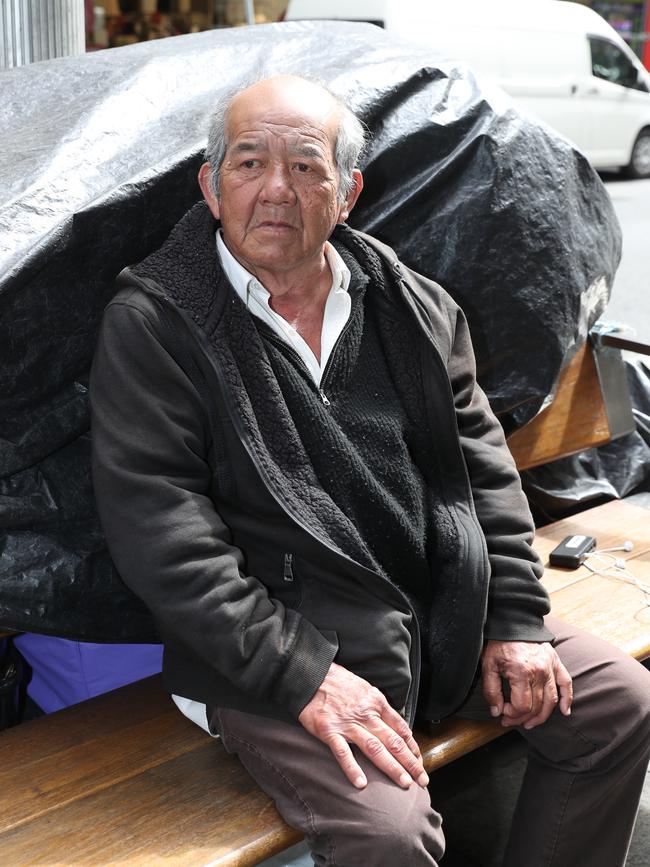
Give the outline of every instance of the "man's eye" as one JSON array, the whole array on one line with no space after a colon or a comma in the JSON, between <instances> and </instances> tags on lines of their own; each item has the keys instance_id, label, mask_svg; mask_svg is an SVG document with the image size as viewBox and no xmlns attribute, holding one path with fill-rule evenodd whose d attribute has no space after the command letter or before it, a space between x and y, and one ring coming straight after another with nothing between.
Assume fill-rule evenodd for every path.
<instances>
[{"instance_id":1,"label":"man's eye","mask_svg":"<svg viewBox=\"0 0 650 867\"><path fill-rule=\"evenodd\" d=\"M306 173L310 171L310 166L304 163L296 163L295 166L296 170L301 173Z\"/></svg>"},{"instance_id":2,"label":"man's eye","mask_svg":"<svg viewBox=\"0 0 650 867\"><path fill-rule=\"evenodd\" d=\"M259 165L259 161L254 159L248 159L243 162L242 165L244 168L249 169L255 168Z\"/></svg>"}]
</instances>

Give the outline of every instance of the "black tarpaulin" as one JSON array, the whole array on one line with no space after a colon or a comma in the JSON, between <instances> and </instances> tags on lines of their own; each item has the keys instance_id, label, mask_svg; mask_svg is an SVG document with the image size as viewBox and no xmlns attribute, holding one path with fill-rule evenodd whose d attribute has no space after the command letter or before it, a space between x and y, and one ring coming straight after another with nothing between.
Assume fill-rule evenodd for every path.
<instances>
[{"instance_id":1,"label":"black tarpaulin","mask_svg":"<svg viewBox=\"0 0 650 867\"><path fill-rule=\"evenodd\" d=\"M501 93L482 90L468 70L423 48L404 45L369 25L302 22L202 33L0 71L3 101L0 139L0 626L91 640L149 640L154 636L149 618L113 572L97 522L90 486L87 377L101 311L112 294L114 275L158 246L186 209L200 196L195 179L204 140L204 118L217 97L247 77L277 73L297 73L319 78L347 98L368 125L373 138L364 161L366 188L350 222L392 244L405 262L442 283L466 309L476 346L479 378L508 430L531 418L552 390L560 367L604 307L620 253L620 232L605 190L586 160L562 139L516 112Z\"/></svg>"}]
</instances>

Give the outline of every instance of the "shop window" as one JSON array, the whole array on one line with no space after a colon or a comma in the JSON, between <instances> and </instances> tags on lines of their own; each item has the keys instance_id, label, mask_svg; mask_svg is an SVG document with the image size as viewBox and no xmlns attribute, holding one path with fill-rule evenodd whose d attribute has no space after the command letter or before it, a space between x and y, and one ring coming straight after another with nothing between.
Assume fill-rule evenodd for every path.
<instances>
[{"instance_id":1,"label":"shop window","mask_svg":"<svg viewBox=\"0 0 650 867\"><path fill-rule=\"evenodd\" d=\"M245 0L85 0L86 10L87 48L91 50L99 48L112 47L226 26L235 26L247 23L247 5ZM280 20L286 10L287 0L254 0L255 23L263 23Z\"/></svg>"}]
</instances>

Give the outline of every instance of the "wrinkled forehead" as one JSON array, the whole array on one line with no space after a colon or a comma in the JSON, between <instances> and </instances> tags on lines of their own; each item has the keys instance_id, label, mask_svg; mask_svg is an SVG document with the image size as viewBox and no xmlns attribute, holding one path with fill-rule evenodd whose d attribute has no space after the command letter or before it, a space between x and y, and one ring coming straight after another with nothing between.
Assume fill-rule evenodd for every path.
<instances>
[{"instance_id":1,"label":"wrinkled forehead","mask_svg":"<svg viewBox=\"0 0 650 867\"><path fill-rule=\"evenodd\" d=\"M255 85L238 95L230 105L226 118L226 136L229 147L243 138L254 138L258 136L275 136L301 147L315 147L333 155L339 124L339 107L327 92L305 82L285 84L271 81Z\"/></svg>"}]
</instances>

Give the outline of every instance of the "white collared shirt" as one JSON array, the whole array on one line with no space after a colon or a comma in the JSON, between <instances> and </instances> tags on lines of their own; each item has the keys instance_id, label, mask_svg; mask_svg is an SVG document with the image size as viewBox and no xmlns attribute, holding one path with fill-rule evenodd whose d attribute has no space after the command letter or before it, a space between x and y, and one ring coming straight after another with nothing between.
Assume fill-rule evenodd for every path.
<instances>
[{"instance_id":1,"label":"white collared shirt","mask_svg":"<svg viewBox=\"0 0 650 867\"><path fill-rule=\"evenodd\" d=\"M218 230L216 234L217 252L224 272L249 311L270 326L276 334L296 350L307 367L316 385L320 386L322 375L335 344L349 318L351 310L351 300L348 292L351 274L349 270L333 246L328 241L325 245L325 255L332 274L332 285L326 301L321 334L321 359L319 363L309 346L292 326L269 306L270 294L255 277L246 270L231 254ZM171 695L181 713L212 735L207 722L206 704L176 695Z\"/></svg>"},{"instance_id":2,"label":"white collared shirt","mask_svg":"<svg viewBox=\"0 0 650 867\"><path fill-rule=\"evenodd\" d=\"M224 272L249 311L267 324L279 337L296 350L308 369L316 385L320 386L322 376L332 351L350 315L351 303L349 292L350 272L338 253L328 241L325 245L325 255L332 274L332 284L326 301L321 332L321 357L319 362L310 348L297 331L270 306L270 294L259 281L238 262L228 249L219 230L216 234L217 251Z\"/></svg>"}]
</instances>

